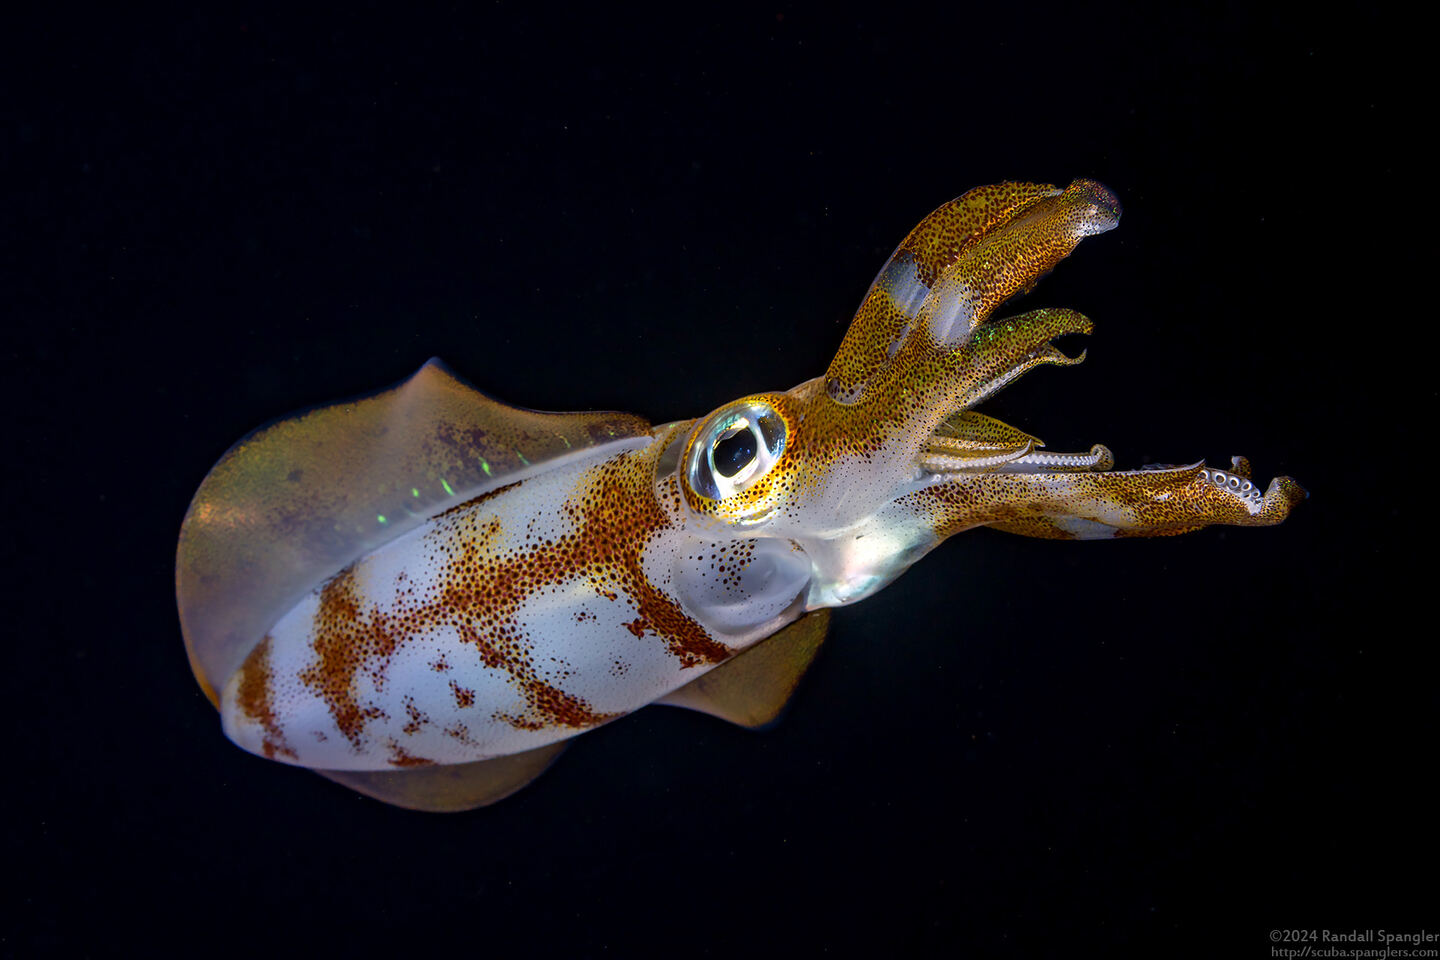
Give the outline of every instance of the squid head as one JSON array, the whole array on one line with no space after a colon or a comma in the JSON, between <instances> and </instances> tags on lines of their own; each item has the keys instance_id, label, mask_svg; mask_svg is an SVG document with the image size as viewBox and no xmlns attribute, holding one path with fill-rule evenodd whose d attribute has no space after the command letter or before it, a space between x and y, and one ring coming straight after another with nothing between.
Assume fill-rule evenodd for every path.
<instances>
[{"instance_id":1,"label":"squid head","mask_svg":"<svg viewBox=\"0 0 1440 960\"><path fill-rule=\"evenodd\" d=\"M1248 462L1237 456L1227 471L1197 463L1114 472L1111 452L1100 444L1080 453L1051 453L1037 437L974 410L984 400L1038 365L1078 365L1085 355L1068 356L1051 342L1061 335L1091 333L1091 321L1071 309L1040 309L1001 319L992 315L1008 298L1027 291L1085 238L1115 228L1122 212L1118 200L1104 185L1082 178L1063 190L1045 184L1007 183L974 189L930 214L900 244L872 284L827 372L786 392L751 395L727 405L699 421L686 442L681 476L686 504L701 526L739 538L777 537L798 543L813 565L807 600L812 608L852 602L873 594L950 535L978 526L1058 540L1182 534L1210 524L1265 525L1279 523L1306 492L1289 477L1277 478L1264 492L1251 480Z\"/></svg>"}]
</instances>

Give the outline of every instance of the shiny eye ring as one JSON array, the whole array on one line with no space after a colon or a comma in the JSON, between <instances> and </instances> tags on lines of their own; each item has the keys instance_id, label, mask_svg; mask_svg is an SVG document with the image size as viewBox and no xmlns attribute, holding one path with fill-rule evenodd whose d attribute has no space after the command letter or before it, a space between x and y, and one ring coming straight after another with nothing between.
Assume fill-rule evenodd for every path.
<instances>
[{"instance_id":1,"label":"shiny eye ring","mask_svg":"<svg viewBox=\"0 0 1440 960\"><path fill-rule=\"evenodd\" d=\"M768 472L783 453L786 440L786 428L783 417L765 401L750 400L740 402L715 414L700 429L691 445L687 468L687 479L692 490L701 496L718 501L742 492Z\"/></svg>"}]
</instances>

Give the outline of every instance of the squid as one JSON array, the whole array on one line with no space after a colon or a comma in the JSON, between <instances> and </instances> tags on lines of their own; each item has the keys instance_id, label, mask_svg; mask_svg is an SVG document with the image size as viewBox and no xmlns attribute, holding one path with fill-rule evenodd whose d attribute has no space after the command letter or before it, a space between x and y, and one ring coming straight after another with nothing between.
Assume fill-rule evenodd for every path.
<instances>
[{"instance_id":1,"label":"squid","mask_svg":"<svg viewBox=\"0 0 1440 960\"><path fill-rule=\"evenodd\" d=\"M1307 493L1286 476L1261 489L1241 456L1222 469L1199 462L1117 471L1108 448L1054 453L1038 438L974 408L1036 366L1080 364L1051 341L1093 329L1075 310L1044 308L997 320L995 310L1066 258L1082 238L1114 229L1122 207L1107 187L1082 178L1065 187L1014 182L976 188L932 212L903 240L871 284L827 371L788 390L740 397L697 419L658 425L617 412L545 413L505 405L477 391L435 359L398 386L282 419L239 441L202 480L182 524L177 553L177 600L190 666L230 740L250 753L313 770L364 794L410 809L455 812L498 801L538 777L574 737L653 703L695 709L750 728L773 722L821 647L832 609L868 598L953 534L983 526L1032 537L1069 540L1175 535L1213 524L1277 525Z\"/></svg>"}]
</instances>

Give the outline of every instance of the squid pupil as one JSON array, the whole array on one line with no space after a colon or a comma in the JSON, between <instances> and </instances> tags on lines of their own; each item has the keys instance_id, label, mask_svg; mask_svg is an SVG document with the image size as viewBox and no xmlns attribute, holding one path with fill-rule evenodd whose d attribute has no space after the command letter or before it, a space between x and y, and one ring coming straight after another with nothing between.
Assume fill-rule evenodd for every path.
<instances>
[{"instance_id":1,"label":"squid pupil","mask_svg":"<svg viewBox=\"0 0 1440 960\"><path fill-rule=\"evenodd\" d=\"M713 446L713 459L717 472L727 478L733 477L754 459L757 451L755 438L753 432L745 428L739 428L719 438Z\"/></svg>"}]
</instances>

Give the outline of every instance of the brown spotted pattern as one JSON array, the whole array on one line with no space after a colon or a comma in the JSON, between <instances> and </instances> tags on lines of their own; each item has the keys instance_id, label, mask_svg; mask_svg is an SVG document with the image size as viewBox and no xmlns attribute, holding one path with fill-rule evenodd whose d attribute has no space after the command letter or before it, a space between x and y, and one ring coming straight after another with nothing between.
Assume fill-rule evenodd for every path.
<instances>
[{"instance_id":1,"label":"brown spotted pattern","mask_svg":"<svg viewBox=\"0 0 1440 960\"><path fill-rule=\"evenodd\" d=\"M649 581L642 568L645 547L657 533L670 528L675 521L657 499L653 479L654 459L660 450L658 445L648 450L617 457L589 471L578 497L563 507L575 522L575 531L545 551L561 581L581 574L606 598L617 592L634 606L645 630L661 639L683 667L718 664L734 652L716 640L677 603Z\"/></svg>"},{"instance_id":2,"label":"brown spotted pattern","mask_svg":"<svg viewBox=\"0 0 1440 960\"><path fill-rule=\"evenodd\" d=\"M461 686L458 682L451 680L450 685L451 692L457 707L463 709L467 709L474 706L475 700L475 690Z\"/></svg>"},{"instance_id":3,"label":"brown spotted pattern","mask_svg":"<svg viewBox=\"0 0 1440 960\"><path fill-rule=\"evenodd\" d=\"M434 765L434 761L429 759L411 754L402 746L392 740L388 745L389 753L388 764L400 768L408 768L428 766Z\"/></svg>"},{"instance_id":4,"label":"brown spotted pattern","mask_svg":"<svg viewBox=\"0 0 1440 960\"><path fill-rule=\"evenodd\" d=\"M933 287L937 279L964 254L998 226L1012 220L1040 200L1056 196L1063 191L1049 184L1006 182L974 188L931 213L901 242L896 252L905 254L915 263L915 277L926 287Z\"/></svg>"},{"instance_id":5,"label":"brown spotted pattern","mask_svg":"<svg viewBox=\"0 0 1440 960\"><path fill-rule=\"evenodd\" d=\"M865 297L828 372L827 387L832 398L856 399L885 365L888 347L902 339L916 317L895 304L902 286L914 282L931 289L980 239L1042 200L1061 192L1050 184L1006 183L977 187L931 213L901 242Z\"/></svg>"},{"instance_id":6,"label":"brown spotted pattern","mask_svg":"<svg viewBox=\"0 0 1440 960\"><path fill-rule=\"evenodd\" d=\"M1065 192L1049 184L1007 183L976 188L928 215L899 246L866 295L826 375L828 395L849 403L877 388L874 382L890 366L894 351L920 317L914 312L919 305L905 301L917 291L928 295L953 283L965 284L981 296L975 318L977 323L999 304L1063 258L1074 246L1072 217L1084 215L1094 198L1091 181L1079 181Z\"/></svg>"},{"instance_id":7,"label":"brown spotted pattern","mask_svg":"<svg viewBox=\"0 0 1440 960\"><path fill-rule=\"evenodd\" d=\"M384 714L377 708L363 705L356 698L355 674L365 668L378 682L394 651L416 624L404 616L394 617L365 603L355 581L354 566L344 569L323 586L313 628L312 646L317 660L299 674L300 681L314 691L327 705L338 729L358 750L361 746L365 722Z\"/></svg>"},{"instance_id":8,"label":"brown spotted pattern","mask_svg":"<svg viewBox=\"0 0 1440 960\"><path fill-rule=\"evenodd\" d=\"M355 558L374 551L444 509L504 483L509 475L630 438L649 437L649 424L632 415L605 412L552 414L514 408L484 396L432 360L404 383L364 398L321 407L274 423L237 443L212 469L196 493L182 525L176 560L176 591L183 630L194 673L213 701L261 637L303 594Z\"/></svg>"},{"instance_id":9,"label":"brown spotted pattern","mask_svg":"<svg viewBox=\"0 0 1440 960\"><path fill-rule=\"evenodd\" d=\"M708 570L713 581L728 593L734 593L741 589L741 574L753 561L757 544L752 540L733 540L729 541L712 541L707 544L705 552L683 557L688 561L694 561L701 570Z\"/></svg>"},{"instance_id":10,"label":"brown spotted pattern","mask_svg":"<svg viewBox=\"0 0 1440 960\"><path fill-rule=\"evenodd\" d=\"M296 760L296 754L286 743L285 736L276 716L271 690L274 678L270 663L272 639L268 634L255 647L241 666L236 695L236 704L243 715L260 726L264 732L261 749L267 758L282 756Z\"/></svg>"},{"instance_id":11,"label":"brown spotted pattern","mask_svg":"<svg viewBox=\"0 0 1440 960\"><path fill-rule=\"evenodd\" d=\"M518 614L526 599L579 580L603 600L630 605L635 615L626 625L635 636L655 636L684 667L718 664L732 653L646 577L641 565L647 543L674 522L655 497L653 475L657 444L643 450L622 454L585 471L571 496L555 506L569 532L545 538L526 532L521 545L499 548L501 521L479 506L494 493L439 516L425 536L425 564L438 572L433 585L417 589L416 578L402 576L396 584L397 602L383 609L362 599L353 566L343 571L322 587L312 629L313 662L299 679L325 702L338 728L358 749L363 745L365 724L381 712L357 700L356 675L365 671L379 688L386 682L386 669L402 645L449 627L473 648L486 668L504 673L525 703L521 711L496 710L490 717L526 731L550 728L585 729L614 718L563 689L564 667L535 663L534 641ZM430 721L422 708L407 698L405 734L414 734ZM451 679L450 688L457 708L475 708L476 692ZM720 564L723 579L739 568L744 550L726 550ZM436 672L451 669L443 657L429 665ZM462 739L469 734L462 728L445 732ZM528 531L542 518L531 517Z\"/></svg>"}]
</instances>

